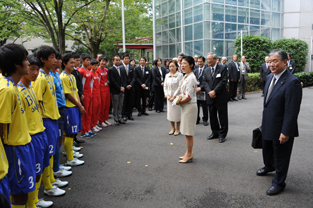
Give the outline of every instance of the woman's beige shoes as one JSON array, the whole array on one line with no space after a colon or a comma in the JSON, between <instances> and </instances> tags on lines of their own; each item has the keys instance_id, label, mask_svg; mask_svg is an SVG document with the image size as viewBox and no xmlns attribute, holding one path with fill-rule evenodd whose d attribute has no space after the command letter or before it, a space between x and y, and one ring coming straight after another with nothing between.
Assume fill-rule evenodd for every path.
<instances>
[{"instance_id":1,"label":"woman's beige shoes","mask_svg":"<svg viewBox=\"0 0 313 208\"><path fill-rule=\"evenodd\" d=\"M175 131L176 130L171 130L169 133L169 135L173 135Z\"/></svg>"},{"instance_id":2,"label":"woman's beige shoes","mask_svg":"<svg viewBox=\"0 0 313 208\"><path fill-rule=\"evenodd\" d=\"M192 155L187 161L183 161L183 156L179 157L180 161L179 159L179 163L183 163L192 162L194 154L193 156L193 152Z\"/></svg>"},{"instance_id":3,"label":"woman's beige shoes","mask_svg":"<svg viewBox=\"0 0 313 208\"><path fill-rule=\"evenodd\" d=\"M175 129L174 136L178 136L180 133L179 129L178 131L176 130Z\"/></svg>"}]
</instances>

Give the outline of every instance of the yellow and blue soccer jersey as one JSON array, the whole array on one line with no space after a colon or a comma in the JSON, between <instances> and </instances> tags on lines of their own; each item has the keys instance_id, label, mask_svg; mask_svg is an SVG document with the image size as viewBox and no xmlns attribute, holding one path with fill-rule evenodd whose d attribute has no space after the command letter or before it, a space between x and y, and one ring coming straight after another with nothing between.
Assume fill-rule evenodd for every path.
<instances>
[{"instance_id":1,"label":"yellow and blue soccer jersey","mask_svg":"<svg viewBox=\"0 0 313 208\"><path fill-rule=\"evenodd\" d=\"M78 94L77 96L78 91L76 83L76 79L71 73L70 75L64 71L63 71L60 76L63 86L64 94L71 94L78 102ZM66 96L66 107L70 108L71 107L76 107L75 103L74 105Z\"/></svg>"},{"instance_id":2,"label":"yellow and blue soccer jersey","mask_svg":"<svg viewBox=\"0 0 313 208\"><path fill-rule=\"evenodd\" d=\"M1 72L0 75L0 81L3 77L2 73Z\"/></svg>"},{"instance_id":3,"label":"yellow and blue soccer jersey","mask_svg":"<svg viewBox=\"0 0 313 208\"><path fill-rule=\"evenodd\" d=\"M49 118L53 120L56 120L60 118L60 115L58 110L58 106L56 98L56 93L54 83L53 76L45 73L46 72L42 69L41 68L39 74L37 78L33 83L32 81L32 85L37 96L37 98L40 104L40 108L39 108L42 118Z\"/></svg>"},{"instance_id":4,"label":"yellow and blue soccer jersey","mask_svg":"<svg viewBox=\"0 0 313 208\"><path fill-rule=\"evenodd\" d=\"M30 143L31 139L28 128L27 123L25 112L25 108L20 95L18 91L17 87L14 83L13 79L8 77L4 77L0 82L0 123L4 124L3 127L3 140L5 144L13 146L24 145Z\"/></svg>"},{"instance_id":5,"label":"yellow and blue soccer jersey","mask_svg":"<svg viewBox=\"0 0 313 208\"><path fill-rule=\"evenodd\" d=\"M43 124L42 118L39 111L39 104L37 100L37 98L32 86L29 86L30 88L25 87L21 81L18 85L18 89L23 102L25 107L26 116L28 125L28 130L29 128L30 135L35 135L35 134L43 132L45 128Z\"/></svg>"},{"instance_id":6,"label":"yellow and blue soccer jersey","mask_svg":"<svg viewBox=\"0 0 313 208\"><path fill-rule=\"evenodd\" d=\"M8 170L8 161L6 155L1 139L0 140L0 180L2 180L3 179L6 174L7 176Z\"/></svg>"}]
</instances>

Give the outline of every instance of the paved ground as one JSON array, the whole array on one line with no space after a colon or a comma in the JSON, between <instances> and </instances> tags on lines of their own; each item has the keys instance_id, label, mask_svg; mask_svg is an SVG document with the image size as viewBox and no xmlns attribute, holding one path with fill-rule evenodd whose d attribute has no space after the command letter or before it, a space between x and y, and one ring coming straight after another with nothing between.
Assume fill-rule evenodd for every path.
<instances>
[{"instance_id":1,"label":"paved ground","mask_svg":"<svg viewBox=\"0 0 313 208\"><path fill-rule=\"evenodd\" d=\"M229 131L226 142L221 144L216 140L207 141L207 137L211 132L209 126L197 125L197 131L194 144L194 162L187 164L178 164L178 157L185 153L185 136L169 136L170 124L166 119L166 113L158 114L152 111L149 116L136 117L138 113L134 113L135 121L128 121L126 125L118 126L113 126L106 128L94 138L88 140L83 146L85 165L73 168L73 175L65 179L69 181L65 196L54 198L45 196L45 200L54 200L54 207L97 208L107 207L118 208L169 208L236 207L313 207L313 178L312 157L313 145L312 141L313 127L312 117L313 113L313 89L305 88L299 119L300 137L295 140L289 173L287 179L287 186L283 194L271 198L264 193L271 185L273 174L259 178L254 174L258 168L263 167L261 150L254 151L251 147L252 130L261 124L262 102L261 93L247 94L248 100L229 103ZM61 156L61 161L65 162L65 157Z\"/></svg>"}]
</instances>

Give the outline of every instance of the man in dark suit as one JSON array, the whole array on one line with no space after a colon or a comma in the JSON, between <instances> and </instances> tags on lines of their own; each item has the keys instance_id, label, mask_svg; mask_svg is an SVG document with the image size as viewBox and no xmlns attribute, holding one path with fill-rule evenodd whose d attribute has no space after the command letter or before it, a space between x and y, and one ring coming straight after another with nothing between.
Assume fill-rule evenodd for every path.
<instances>
[{"instance_id":1,"label":"man in dark suit","mask_svg":"<svg viewBox=\"0 0 313 208\"><path fill-rule=\"evenodd\" d=\"M275 195L283 191L286 185L285 180L287 176L294 138L299 136L297 121L302 98L302 90L300 81L290 73L287 67L287 53L282 50L275 50L270 53L269 58L270 67L272 74L268 76L264 92L264 106L262 124L262 138L263 160L265 166L257 171L256 173L259 177L265 175L269 172L276 171L271 187L266 192L267 195Z\"/></svg>"},{"instance_id":2,"label":"man in dark suit","mask_svg":"<svg viewBox=\"0 0 313 208\"><path fill-rule=\"evenodd\" d=\"M227 60L227 57L222 57L222 58L221 62L223 66L226 66L227 70L227 81L229 78L229 74L228 65L226 64Z\"/></svg>"},{"instance_id":3,"label":"man in dark suit","mask_svg":"<svg viewBox=\"0 0 313 208\"><path fill-rule=\"evenodd\" d=\"M155 102L155 91L153 83L153 72L152 74L153 69L157 66L157 60L153 60L151 69L150 70L149 66L147 66L150 71L151 75L151 80L150 84L149 97L148 95L149 99L148 106L149 111L152 111L153 106Z\"/></svg>"},{"instance_id":4,"label":"man in dark suit","mask_svg":"<svg viewBox=\"0 0 313 208\"><path fill-rule=\"evenodd\" d=\"M207 94L207 103L209 106L210 121L212 133L207 139L210 140L215 138L219 138L219 142L221 143L225 142L225 140L228 130L228 118L227 103L229 99L229 95L226 88L227 78L227 68L221 64L217 64L217 56L213 53L209 53L207 56L207 61L210 68L205 68L203 75L204 88Z\"/></svg>"},{"instance_id":5,"label":"man in dark suit","mask_svg":"<svg viewBox=\"0 0 313 208\"><path fill-rule=\"evenodd\" d=\"M159 57L157 60L157 66L153 68L152 69L153 84L155 93L155 109L157 113L164 112L164 91L163 87L166 73L166 69L162 66L162 61Z\"/></svg>"},{"instance_id":6,"label":"man in dark suit","mask_svg":"<svg viewBox=\"0 0 313 208\"><path fill-rule=\"evenodd\" d=\"M238 99L236 98L238 82L240 82L240 66L238 62L237 64L237 60L238 58L236 54L232 56L232 62L228 64L229 76L229 85L230 101L238 101Z\"/></svg>"},{"instance_id":7,"label":"man in dark suit","mask_svg":"<svg viewBox=\"0 0 313 208\"><path fill-rule=\"evenodd\" d=\"M264 92L265 82L266 84L268 74L272 73L271 72L270 68L269 67L269 58L267 55L265 58L265 63L262 64L260 70L260 76L261 80L263 83L263 91L261 96L263 97L264 96Z\"/></svg>"},{"instance_id":8,"label":"man in dark suit","mask_svg":"<svg viewBox=\"0 0 313 208\"><path fill-rule=\"evenodd\" d=\"M108 73L110 85L110 91L112 94L113 114L114 120L116 125L122 124L126 124L125 123L122 118L122 110L124 98L124 94L126 86L126 73L124 69L120 67L120 57L116 55L112 58L113 64L112 68L109 69Z\"/></svg>"},{"instance_id":9,"label":"man in dark suit","mask_svg":"<svg viewBox=\"0 0 313 208\"><path fill-rule=\"evenodd\" d=\"M149 90L151 79L151 74L150 70L146 67L146 59L145 57L141 57L140 60L140 66L136 67L135 72L135 93L136 99L135 97L136 106L138 110L138 116L145 115L149 115L146 111L146 101L147 97L149 94Z\"/></svg>"},{"instance_id":10,"label":"man in dark suit","mask_svg":"<svg viewBox=\"0 0 313 208\"><path fill-rule=\"evenodd\" d=\"M199 56L197 59L198 61L198 65L195 66L194 73L196 77L197 81L197 93L199 94L204 92L205 93L204 87L203 76L203 72L206 67L204 67L205 59L203 56ZM206 102L206 98L203 100L197 99L198 112L197 117L197 123L195 124L199 124L200 119L199 115L200 111L200 106L202 106L203 114L202 121L203 119L203 124L204 126L208 126L208 107ZM204 96L207 97L208 95Z\"/></svg>"},{"instance_id":11,"label":"man in dark suit","mask_svg":"<svg viewBox=\"0 0 313 208\"><path fill-rule=\"evenodd\" d=\"M296 65L294 60L291 60L291 53L287 53L288 57L288 59L287 66L289 71L293 74L295 73Z\"/></svg>"},{"instance_id":12,"label":"man in dark suit","mask_svg":"<svg viewBox=\"0 0 313 208\"><path fill-rule=\"evenodd\" d=\"M126 119L133 120L135 119L132 116L133 109L134 103L134 90L135 76L135 72L133 67L129 64L130 60L130 54L126 52L122 54L122 62L120 66L121 69L126 72L126 85L127 85L125 89L123 106L122 113L124 122L128 120Z\"/></svg>"}]
</instances>

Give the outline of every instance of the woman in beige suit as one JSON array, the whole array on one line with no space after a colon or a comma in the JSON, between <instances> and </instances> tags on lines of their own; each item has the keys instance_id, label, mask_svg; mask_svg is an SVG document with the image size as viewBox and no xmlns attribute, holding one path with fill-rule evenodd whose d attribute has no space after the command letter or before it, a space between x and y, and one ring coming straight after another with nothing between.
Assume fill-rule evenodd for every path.
<instances>
[{"instance_id":1,"label":"woman in beige suit","mask_svg":"<svg viewBox=\"0 0 313 208\"><path fill-rule=\"evenodd\" d=\"M182 61L182 69L186 74L184 77L179 89L177 89L181 91L181 99L178 103L179 98L176 103L181 106L181 133L186 136L186 143L187 149L185 154L180 158L179 162L182 163L192 162L193 156L192 150L193 146L193 137L195 134L196 123L197 117L197 102L196 95L197 81L195 76L193 70L195 63L193 57L189 56L183 56Z\"/></svg>"},{"instance_id":2,"label":"woman in beige suit","mask_svg":"<svg viewBox=\"0 0 313 208\"><path fill-rule=\"evenodd\" d=\"M167 118L171 123L172 130L169 132L169 136L174 134L176 136L180 134L181 111L180 107L176 105L172 107L172 103L176 94L174 94L175 92L180 93L180 92L176 90L178 89L179 85L183 78L183 74L177 71L178 67L178 62L173 60L169 62L169 65L170 73L166 74L164 85L164 94L167 99ZM175 121L176 123L176 130L175 127Z\"/></svg>"}]
</instances>

